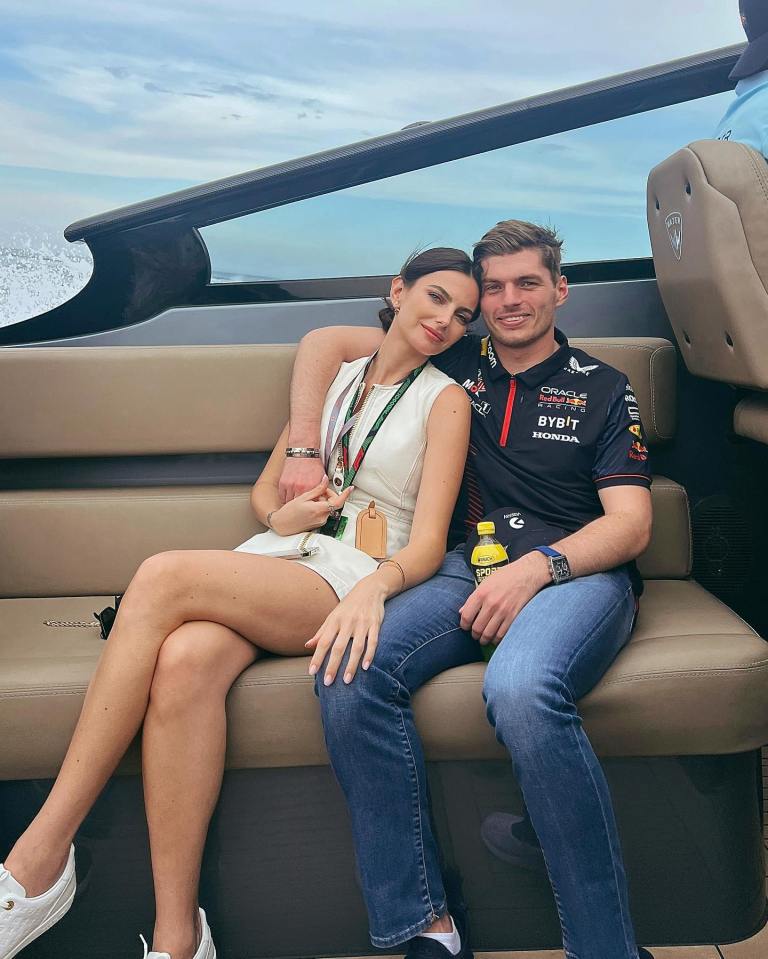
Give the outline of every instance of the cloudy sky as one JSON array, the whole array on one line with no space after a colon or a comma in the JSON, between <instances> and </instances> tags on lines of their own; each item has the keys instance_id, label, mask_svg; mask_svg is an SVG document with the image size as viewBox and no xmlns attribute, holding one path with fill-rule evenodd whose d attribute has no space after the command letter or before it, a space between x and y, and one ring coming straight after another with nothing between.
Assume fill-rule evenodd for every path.
<instances>
[{"instance_id":1,"label":"cloudy sky","mask_svg":"<svg viewBox=\"0 0 768 959\"><path fill-rule=\"evenodd\" d=\"M742 41L737 0L553 0L539 4L487 0L479 7L470 3L379 0L374 4L200 0L0 0L0 238L26 230L45 230L57 237L71 221L137 200L401 128L414 121L437 119ZM643 195L648 168L683 143L709 133L729 94L457 162L244 219L205 231L218 269L269 277L392 272L412 246L445 241L466 247L489 225L504 216L523 215L553 222L565 233L569 259L646 254Z\"/></svg>"}]
</instances>

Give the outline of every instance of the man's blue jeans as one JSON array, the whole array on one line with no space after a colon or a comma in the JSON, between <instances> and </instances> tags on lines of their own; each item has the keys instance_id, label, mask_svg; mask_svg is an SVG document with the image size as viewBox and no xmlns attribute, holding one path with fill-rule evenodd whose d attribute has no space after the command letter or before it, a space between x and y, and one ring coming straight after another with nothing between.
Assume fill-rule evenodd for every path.
<instances>
[{"instance_id":1,"label":"man's blue jeans","mask_svg":"<svg viewBox=\"0 0 768 959\"><path fill-rule=\"evenodd\" d=\"M488 665L483 693L497 738L508 748L531 820L540 841L558 909L567 959L637 959L619 842L606 780L584 731L575 705L597 682L630 636L635 607L629 576L623 569L584 577L541 591L519 614ZM475 587L461 552L452 552L435 578L388 601L374 662L347 686L339 677L329 688L317 683L329 756L349 805L359 869L374 945L385 948L402 943L427 928L446 908L438 851L431 825L424 758L411 707L411 694L440 671L481 658L478 643L459 628L459 609Z\"/></svg>"}]
</instances>

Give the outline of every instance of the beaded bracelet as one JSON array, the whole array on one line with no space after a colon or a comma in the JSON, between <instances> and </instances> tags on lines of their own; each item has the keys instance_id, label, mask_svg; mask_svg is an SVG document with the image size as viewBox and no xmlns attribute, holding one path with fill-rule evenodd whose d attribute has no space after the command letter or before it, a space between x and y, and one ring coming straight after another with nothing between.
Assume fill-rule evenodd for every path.
<instances>
[{"instance_id":1,"label":"beaded bracelet","mask_svg":"<svg viewBox=\"0 0 768 959\"><path fill-rule=\"evenodd\" d=\"M401 589L405 591L406 585L406 578L405 573L400 563L395 560L391 559L386 559L378 564L377 569L379 569L383 566L387 564L394 565L398 570L402 579L402 584Z\"/></svg>"}]
</instances>

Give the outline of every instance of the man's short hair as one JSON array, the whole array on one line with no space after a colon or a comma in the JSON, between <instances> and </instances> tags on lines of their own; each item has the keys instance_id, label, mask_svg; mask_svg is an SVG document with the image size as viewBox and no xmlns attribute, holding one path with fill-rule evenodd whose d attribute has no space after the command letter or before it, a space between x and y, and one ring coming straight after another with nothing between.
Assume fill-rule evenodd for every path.
<instances>
[{"instance_id":1,"label":"man's short hair","mask_svg":"<svg viewBox=\"0 0 768 959\"><path fill-rule=\"evenodd\" d=\"M490 257L517 253L525 249L538 249L544 265L550 273L555 285L560 277L561 265L561 250L563 243L554 230L525 221L515 220L506 220L500 222L483 236L473 247L473 270L478 283L482 285L483 273L483 262Z\"/></svg>"}]
</instances>

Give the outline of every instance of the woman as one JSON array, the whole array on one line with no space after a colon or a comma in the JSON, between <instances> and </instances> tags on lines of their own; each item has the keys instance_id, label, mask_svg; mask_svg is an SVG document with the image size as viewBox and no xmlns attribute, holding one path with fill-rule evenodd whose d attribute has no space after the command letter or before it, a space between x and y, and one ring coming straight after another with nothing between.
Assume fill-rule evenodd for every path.
<instances>
[{"instance_id":1,"label":"woman","mask_svg":"<svg viewBox=\"0 0 768 959\"><path fill-rule=\"evenodd\" d=\"M468 441L470 413L464 391L427 361L456 343L476 314L479 296L469 258L461 251L439 248L411 257L391 285L390 327L379 351L370 359L342 365L326 399L323 417L323 452L330 481L282 506L277 483L286 454L287 426L250 496L255 515L269 529L233 550L167 551L143 561L126 590L57 780L43 808L0 866L0 959L11 959L67 912L75 890L73 839L78 827L143 722L142 767L156 903L153 949L144 959L216 959L210 931L196 898L206 830L220 789L226 742L225 696L236 678L263 651L292 656L315 650L310 671L314 673L330 649L325 680L330 682L350 641L351 655L344 679L349 682L361 661L364 669L371 665L386 598L433 575L442 561L449 520L459 487Z\"/></svg>"}]
</instances>

